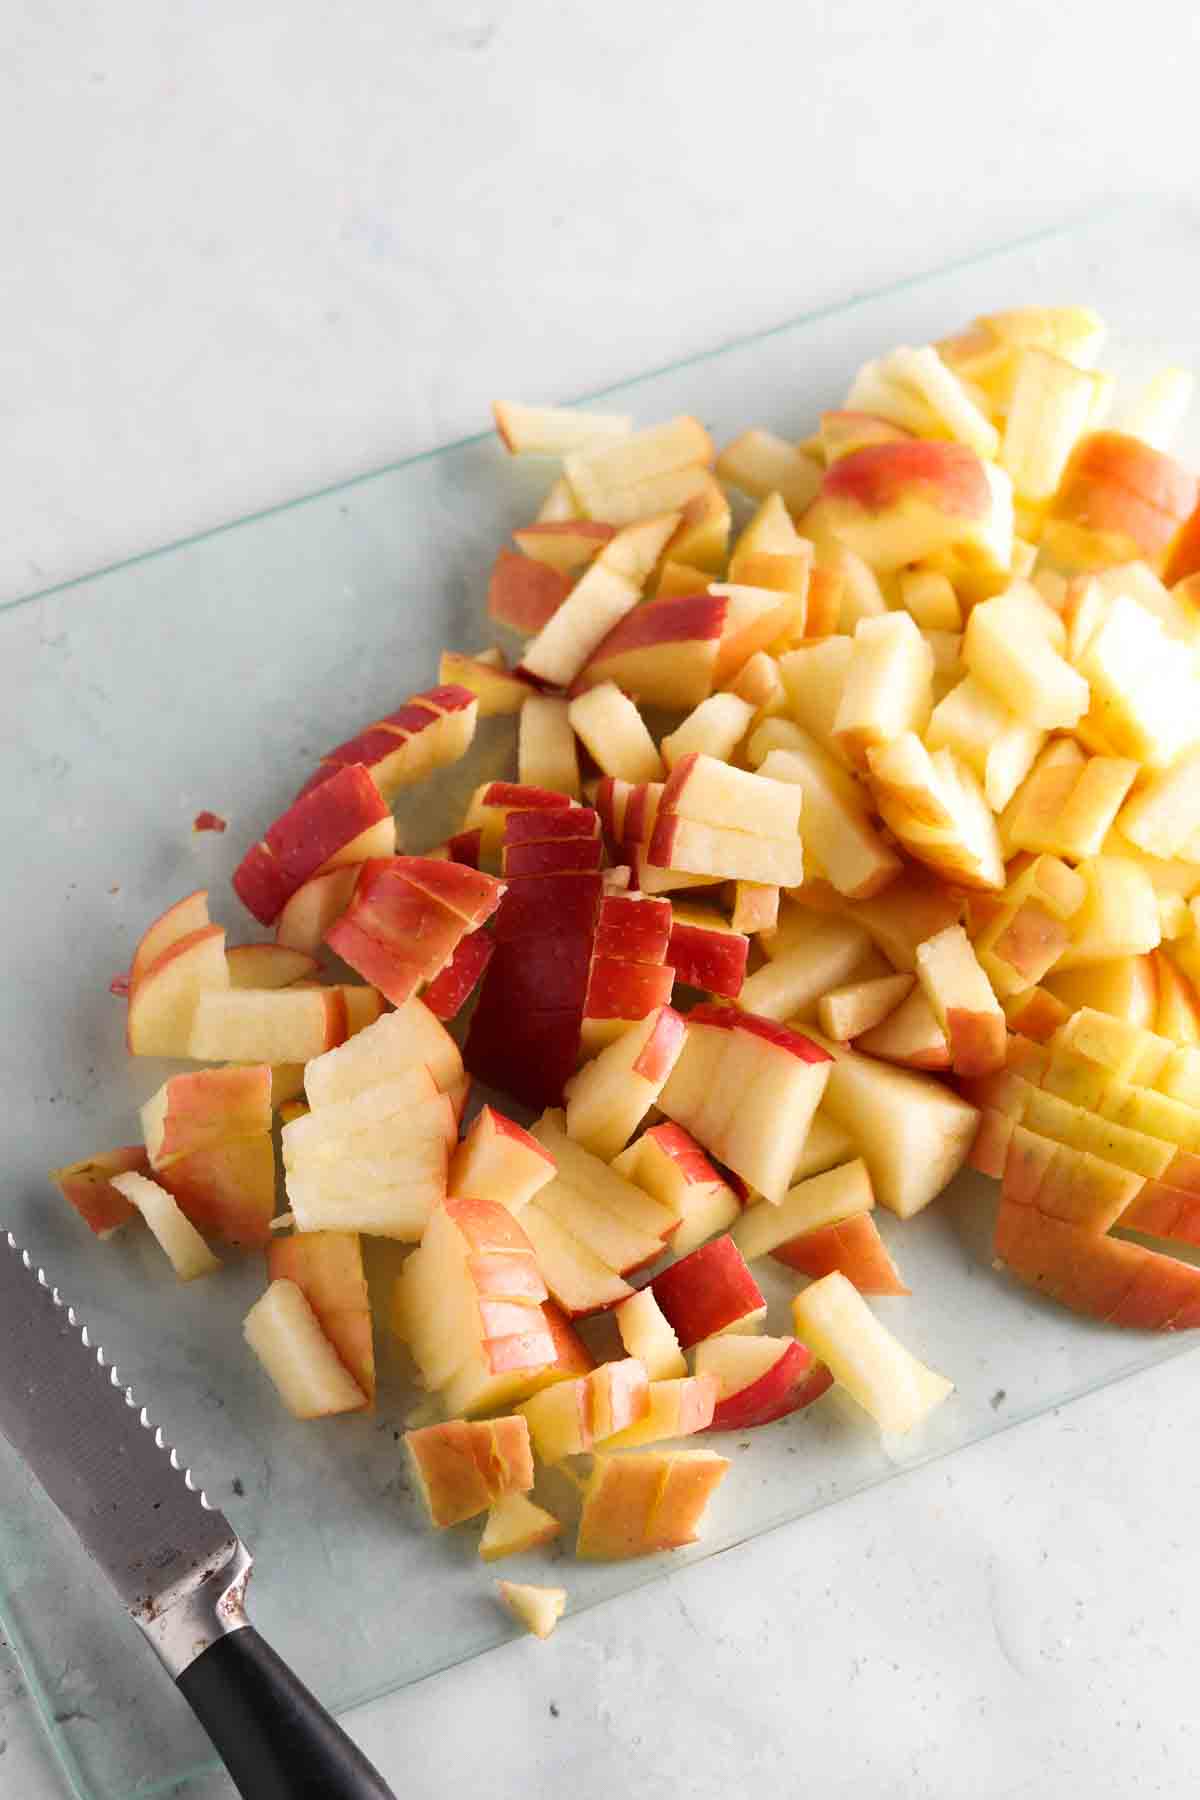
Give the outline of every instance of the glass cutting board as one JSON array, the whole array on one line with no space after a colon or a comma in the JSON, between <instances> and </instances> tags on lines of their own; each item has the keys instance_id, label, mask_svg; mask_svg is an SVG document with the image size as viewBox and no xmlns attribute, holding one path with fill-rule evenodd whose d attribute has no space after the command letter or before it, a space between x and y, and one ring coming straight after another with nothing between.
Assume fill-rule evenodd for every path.
<instances>
[{"instance_id":1,"label":"glass cutting board","mask_svg":"<svg viewBox=\"0 0 1200 1800\"><path fill-rule=\"evenodd\" d=\"M431 1535L407 1486L399 1437L415 1398L384 1332L380 1412L311 1426L290 1421L241 1342L241 1319L263 1285L258 1259L233 1260L223 1276L180 1288L146 1232L96 1244L46 1183L45 1169L137 1136L136 1111L167 1069L123 1053L123 1006L107 992L146 923L181 893L205 884L233 942L257 936L227 885L233 866L328 748L434 679L441 646L480 647L492 638L483 615L487 567L508 530L532 516L551 477L546 464L511 461L487 434L11 606L0 614L5 819L0 938L9 951L0 1057L5 1169L0 1217L46 1265L256 1554L255 1619L306 1681L342 1709L485 1650L509 1635L471 1529ZM968 1177L913 1223L879 1220L913 1292L878 1307L915 1353L954 1379L958 1389L917 1440L891 1445L833 1398L790 1420L724 1444L735 1465L712 1506L707 1539L691 1552L615 1566L551 1565L577 1611L1187 1349L1190 1342L1110 1332L1031 1299L989 1264L992 1184ZM1116 339L1109 361L1133 379L1165 360L1200 366L1195 308L1200 232L1190 210L1145 203L829 310L644 377L602 396L647 423L692 410L722 439L755 422L796 439L842 396L857 364L897 342L924 343L983 311L1033 301L1087 301L1108 316ZM84 1800L158 1795L210 1762L208 1742L39 1490L4 1449L0 1454L0 1611L73 1789ZM505 721L484 727L471 763L401 809L409 848L435 843L470 785L506 769ZM770 1276L773 1330L786 1330L790 1282ZM225 836L192 834L192 817L208 807L230 819ZM548 1560L537 1553L505 1567L516 1579L543 1579ZM802 296L805 243L798 233L796 297Z\"/></svg>"}]
</instances>

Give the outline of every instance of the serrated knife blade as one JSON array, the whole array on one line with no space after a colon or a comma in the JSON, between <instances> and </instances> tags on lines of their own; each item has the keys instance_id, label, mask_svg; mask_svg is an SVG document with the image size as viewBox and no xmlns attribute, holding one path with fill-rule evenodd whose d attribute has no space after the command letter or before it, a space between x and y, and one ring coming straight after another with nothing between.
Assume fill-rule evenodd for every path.
<instances>
[{"instance_id":1,"label":"serrated knife blade","mask_svg":"<svg viewBox=\"0 0 1200 1800\"><path fill-rule=\"evenodd\" d=\"M179 1686L216 1745L241 1793L258 1800L395 1800L391 1791L340 1728L250 1625L243 1606L252 1560L230 1523L205 1497L79 1316L9 1231L0 1230L0 1432L24 1460L96 1562Z\"/></svg>"}]
</instances>

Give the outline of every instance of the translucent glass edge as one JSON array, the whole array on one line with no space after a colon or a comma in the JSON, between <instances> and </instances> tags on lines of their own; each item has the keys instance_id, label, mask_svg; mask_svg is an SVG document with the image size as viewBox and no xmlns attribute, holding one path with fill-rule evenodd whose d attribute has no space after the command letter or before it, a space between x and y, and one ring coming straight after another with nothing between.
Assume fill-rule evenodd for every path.
<instances>
[{"instance_id":1,"label":"translucent glass edge","mask_svg":"<svg viewBox=\"0 0 1200 1800\"><path fill-rule=\"evenodd\" d=\"M793 315L752 332L733 337L670 362L647 369L560 402L566 406L585 405L771 339L786 332L842 315L870 304L1040 244L1066 238L1101 220L1118 218L1154 197L1142 196L1107 201L1046 226L959 258ZM345 492L389 474L435 461L439 457L483 443L494 434L488 428L387 462L173 540L24 595L0 602L0 615L27 607L257 522L283 515L309 503Z\"/></svg>"},{"instance_id":2,"label":"translucent glass edge","mask_svg":"<svg viewBox=\"0 0 1200 1800\"><path fill-rule=\"evenodd\" d=\"M767 1536L890 1483L940 1463L1158 1367L1164 1367L1200 1348L1182 1332L1175 1343L1158 1343L1150 1355L1126 1363L1093 1382L1080 1383L1040 1403L999 1419L960 1441L919 1453L794 1510L785 1510L741 1532L705 1540L680 1563L667 1556L647 1560L618 1592L587 1599L569 1608L564 1623L604 1606L619 1604L627 1596L720 1556L746 1547ZM0 1580L0 1623L5 1627L42 1726L76 1800L155 1800L172 1793L183 1793L192 1783L222 1771L224 1764L215 1756L145 1785L109 1792L93 1787L84 1776L54 1716L48 1693L37 1671L35 1650L8 1612L6 1588ZM518 1630L498 1630L488 1641L441 1659L414 1677L386 1678L363 1688L331 1709L341 1720L360 1708L404 1692L522 1637Z\"/></svg>"}]
</instances>

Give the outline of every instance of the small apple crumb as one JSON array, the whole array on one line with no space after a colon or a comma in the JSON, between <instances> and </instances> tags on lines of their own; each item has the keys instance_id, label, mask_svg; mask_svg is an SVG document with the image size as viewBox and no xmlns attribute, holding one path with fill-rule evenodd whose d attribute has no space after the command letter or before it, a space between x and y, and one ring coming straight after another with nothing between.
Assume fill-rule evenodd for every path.
<instances>
[{"instance_id":1,"label":"small apple crumb","mask_svg":"<svg viewBox=\"0 0 1200 1800\"><path fill-rule=\"evenodd\" d=\"M130 978L128 973L122 972L112 978L109 985L109 993L116 997L128 997L130 990Z\"/></svg>"},{"instance_id":2,"label":"small apple crumb","mask_svg":"<svg viewBox=\"0 0 1200 1800\"><path fill-rule=\"evenodd\" d=\"M192 829L194 833L209 832L223 833L227 827L227 820L220 815L208 810L203 810L194 817Z\"/></svg>"}]
</instances>

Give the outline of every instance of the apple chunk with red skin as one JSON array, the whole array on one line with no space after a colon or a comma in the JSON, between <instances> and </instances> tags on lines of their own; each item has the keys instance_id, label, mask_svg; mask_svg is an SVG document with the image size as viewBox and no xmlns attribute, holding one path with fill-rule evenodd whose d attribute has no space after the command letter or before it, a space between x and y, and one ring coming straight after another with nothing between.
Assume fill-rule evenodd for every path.
<instances>
[{"instance_id":1,"label":"apple chunk with red skin","mask_svg":"<svg viewBox=\"0 0 1200 1800\"><path fill-rule=\"evenodd\" d=\"M112 1177L131 1172L144 1175L149 1174L149 1163L145 1147L139 1144L102 1152L72 1164L50 1171L50 1179L95 1235L104 1239L136 1215L137 1208L112 1185Z\"/></svg>"},{"instance_id":2,"label":"apple chunk with red skin","mask_svg":"<svg viewBox=\"0 0 1200 1800\"><path fill-rule=\"evenodd\" d=\"M232 1139L268 1133L271 1128L271 1069L264 1065L236 1066L191 1072L170 1078L141 1109L143 1136L152 1165L159 1169L180 1155Z\"/></svg>"},{"instance_id":3,"label":"apple chunk with red skin","mask_svg":"<svg viewBox=\"0 0 1200 1800\"><path fill-rule=\"evenodd\" d=\"M434 1015L444 1021L455 1018L483 978L495 949L495 940L486 929L480 928L461 939L449 961L424 990L424 1002Z\"/></svg>"},{"instance_id":4,"label":"apple chunk with red skin","mask_svg":"<svg viewBox=\"0 0 1200 1800\"><path fill-rule=\"evenodd\" d=\"M390 820L390 812L368 768L360 763L348 763L331 772L325 780L302 794L247 853L233 876L233 887L250 912L265 926L273 923L292 894L310 878L335 862L362 860L344 853L367 831Z\"/></svg>"},{"instance_id":5,"label":"apple chunk with red skin","mask_svg":"<svg viewBox=\"0 0 1200 1800\"><path fill-rule=\"evenodd\" d=\"M150 1162L158 1180L172 1195L187 1219L201 1231L247 1248L266 1245L275 1208L275 1165L272 1138L272 1072L266 1065L237 1065L174 1076L142 1107L141 1119Z\"/></svg>"},{"instance_id":6,"label":"apple chunk with red skin","mask_svg":"<svg viewBox=\"0 0 1200 1800\"><path fill-rule=\"evenodd\" d=\"M610 680L642 704L684 710L701 703L712 691L728 602L724 596L704 592L653 599L637 607L615 625L595 649L571 686L573 695Z\"/></svg>"},{"instance_id":7,"label":"apple chunk with red skin","mask_svg":"<svg viewBox=\"0 0 1200 1800\"><path fill-rule=\"evenodd\" d=\"M556 1175L554 1157L523 1127L490 1105L484 1105L452 1158L448 1179L450 1192L459 1197L471 1197L497 1202L517 1215L530 1199Z\"/></svg>"},{"instance_id":8,"label":"apple chunk with red skin","mask_svg":"<svg viewBox=\"0 0 1200 1800\"><path fill-rule=\"evenodd\" d=\"M679 1223L670 1240L677 1255L681 1257L717 1234L724 1231L738 1218L742 1204L729 1183L721 1176L693 1138L678 1125L666 1121L649 1129L614 1160L613 1166L678 1215ZM629 1345L632 1354L643 1354Z\"/></svg>"},{"instance_id":9,"label":"apple chunk with red skin","mask_svg":"<svg viewBox=\"0 0 1200 1800\"><path fill-rule=\"evenodd\" d=\"M808 1349L794 1338L742 1337L731 1335L707 1339L695 1348L696 1373L716 1377L720 1391L709 1428L715 1430L742 1430L771 1423L811 1404L827 1391L833 1379L828 1369L815 1361Z\"/></svg>"},{"instance_id":10,"label":"apple chunk with red skin","mask_svg":"<svg viewBox=\"0 0 1200 1800\"><path fill-rule=\"evenodd\" d=\"M492 877L449 860L396 857L363 863L350 904L326 934L327 945L399 1007L424 983L432 981L450 961L464 936L482 925L499 904L506 888Z\"/></svg>"},{"instance_id":11,"label":"apple chunk with red skin","mask_svg":"<svg viewBox=\"0 0 1200 1800\"><path fill-rule=\"evenodd\" d=\"M622 1149L658 1097L683 1048L687 1028L682 1016L666 1005L634 1024L583 1068L565 1085L567 1134L607 1161Z\"/></svg>"},{"instance_id":12,"label":"apple chunk with red skin","mask_svg":"<svg viewBox=\"0 0 1200 1800\"><path fill-rule=\"evenodd\" d=\"M981 458L964 445L948 441L915 440L871 444L838 458L826 473L818 497L800 522L804 534L837 538L879 571L890 571L971 540L990 520L994 500Z\"/></svg>"},{"instance_id":13,"label":"apple chunk with red skin","mask_svg":"<svg viewBox=\"0 0 1200 1800\"><path fill-rule=\"evenodd\" d=\"M649 1410L649 1384L644 1366L635 1357L606 1363L573 1382L556 1384L523 1403L519 1411L526 1420L537 1456L546 1464L556 1463L571 1455L583 1453L642 1419Z\"/></svg>"},{"instance_id":14,"label":"apple chunk with red skin","mask_svg":"<svg viewBox=\"0 0 1200 1800\"><path fill-rule=\"evenodd\" d=\"M910 1291L903 1281L881 1238L874 1220L869 1213L859 1213L845 1219L803 1234L775 1247L772 1253L774 1259L813 1280L818 1280L838 1270L865 1296L907 1295Z\"/></svg>"},{"instance_id":15,"label":"apple chunk with red skin","mask_svg":"<svg viewBox=\"0 0 1200 1800\"><path fill-rule=\"evenodd\" d=\"M783 1200L832 1068L827 1050L798 1031L730 1006L704 1005L688 1014L688 1035L682 1052L659 1098L660 1109L694 1136L700 1144L772 1202Z\"/></svg>"},{"instance_id":16,"label":"apple chunk with red skin","mask_svg":"<svg viewBox=\"0 0 1200 1800\"><path fill-rule=\"evenodd\" d=\"M174 940L130 983L126 1032L127 1047L132 1055L187 1056L190 1036L201 997L209 993L220 994L230 988L224 929L217 926L205 926Z\"/></svg>"},{"instance_id":17,"label":"apple chunk with red skin","mask_svg":"<svg viewBox=\"0 0 1200 1800\"><path fill-rule=\"evenodd\" d=\"M304 797L348 765L364 765L388 806L401 789L460 759L473 741L478 715L478 699L470 688L450 682L412 696L395 711L369 725L326 755L302 791ZM362 861L366 856L389 853L395 848L394 840L340 855L340 861Z\"/></svg>"},{"instance_id":18,"label":"apple chunk with red skin","mask_svg":"<svg viewBox=\"0 0 1200 1800\"><path fill-rule=\"evenodd\" d=\"M193 892L171 906L149 926L139 941L130 963L129 978L131 991L146 972L173 944L211 926L207 890L201 889Z\"/></svg>"},{"instance_id":19,"label":"apple chunk with red skin","mask_svg":"<svg viewBox=\"0 0 1200 1800\"><path fill-rule=\"evenodd\" d=\"M680 982L723 997L736 998L741 991L745 977L749 948L748 936L737 931L720 915L711 910L671 901L672 923L667 956Z\"/></svg>"},{"instance_id":20,"label":"apple chunk with red skin","mask_svg":"<svg viewBox=\"0 0 1200 1800\"><path fill-rule=\"evenodd\" d=\"M731 1331L753 1331L765 1316L766 1302L733 1239L726 1235L696 1249L656 1276L651 1285L657 1304L674 1331L681 1347L686 1349L708 1337Z\"/></svg>"},{"instance_id":21,"label":"apple chunk with red skin","mask_svg":"<svg viewBox=\"0 0 1200 1800\"><path fill-rule=\"evenodd\" d=\"M526 1492L533 1486L534 1470L528 1428L523 1418L510 1416L488 1421L453 1420L407 1432L404 1440L418 1487L435 1528L443 1529L474 1517L508 1494Z\"/></svg>"}]
</instances>

